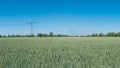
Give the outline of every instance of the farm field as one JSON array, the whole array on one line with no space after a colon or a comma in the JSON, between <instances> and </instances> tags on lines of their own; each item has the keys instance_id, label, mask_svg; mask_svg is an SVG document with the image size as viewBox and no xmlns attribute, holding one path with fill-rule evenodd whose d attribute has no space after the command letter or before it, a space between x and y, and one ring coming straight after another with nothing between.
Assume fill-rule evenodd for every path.
<instances>
[{"instance_id":1,"label":"farm field","mask_svg":"<svg viewBox=\"0 0 120 68\"><path fill-rule=\"evenodd\" d=\"M33 38L25 38L19 37L21 38L0 38L0 68L119 68L120 66L120 38L118 37L55 37L37 38L39 37Z\"/></svg>"}]
</instances>

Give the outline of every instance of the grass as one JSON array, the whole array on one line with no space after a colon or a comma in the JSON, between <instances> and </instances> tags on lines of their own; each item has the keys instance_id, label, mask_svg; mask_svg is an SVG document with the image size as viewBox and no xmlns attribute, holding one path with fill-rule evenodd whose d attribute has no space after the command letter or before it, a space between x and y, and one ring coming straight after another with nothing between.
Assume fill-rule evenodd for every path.
<instances>
[{"instance_id":1,"label":"grass","mask_svg":"<svg viewBox=\"0 0 120 68\"><path fill-rule=\"evenodd\" d=\"M0 38L0 68L119 68L120 66L120 38L118 37L64 37L62 38L54 37L52 38Z\"/></svg>"}]
</instances>

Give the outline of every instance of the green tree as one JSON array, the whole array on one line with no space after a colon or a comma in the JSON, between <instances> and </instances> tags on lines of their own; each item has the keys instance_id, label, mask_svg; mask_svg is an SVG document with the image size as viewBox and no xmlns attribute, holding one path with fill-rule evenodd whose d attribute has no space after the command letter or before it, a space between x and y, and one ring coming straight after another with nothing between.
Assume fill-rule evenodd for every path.
<instances>
[{"instance_id":1,"label":"green tree","mask_svg":"<svg viewBox=\"0 0 120 68\"><path fill-rule=\"evenodd\" d=\"M9 37L11 37L11 35L6 36Z\"/></svg>"},{"instance_id":2,"label":"green tree","mask_svg":"<svg viewBox=\"0 0 120 68\"><path fill-rule=\"evenodd\" d=\"M99 37L104 37L105 35L103 33L99 33Z\"/></svg>"},{"instance_id":3,"label":"green tree","mask_svg":"<svg viewBox=\"0 0 120 68\"><path fill-rule=\"evenodd\" d=\"M62 35L60 34L58 34L57 37L62 37Z\"/></svg>"},{"instance_id":4,"label":"green tree","mask_svg":"<svg viewBox=\"0 0 120 68\"><path fill-rule=\"evenodd\" d=\"M6 35L3 35L3 37L6 37Z\"/></svg>"},{"instance_id":5,"label":"green tree","mask_svg":"<svg viewBox=\"0 0 120 68\"><path fill-rule=\"evenodd\" d=\"M110 32L106 34L108 35L106 36L111 37L115 37L115 33L114 32Z\"/></svg>"},{"instance_id":6,"label":"green tree","mask_svg":"<svg viewBox=\"0 0 120 68\"><path fill-rule=\"evenodd\" d=\"M97 37L98 35L93 33L92 36L93 37Z\"/></svg>"},{"instance_id":7,"label":"green tree","mask_svg":"<svg viewBox=\"0 0 120 68\"><path fill-rule=\"evenodd\" d=\"M0 35L1 38L3 36L1 35Z\"/></svg>"},{"instance_id":8,"label":"green tree","mask_svg":"<svg viewBox=\"0 0 120 68\"><path fill-rule=\"evenodd\" d=\"M10 36L15 37L15 35L13 34Z\"/></svg>"},{"instance_id":9,"label":"green tree","mask_svg":"<svg viewBox=\"0 0 120 68\"><path fill-rule=\"evenodd\" d=\"M46 34L43 34L44 37L48 37L50 35Z\"/></svg>"},{"instance_id":10,"label":"green tree","mask_svg":"<svg viewBox=\"0 0 120 68\"><path fill-rule=\"evenodd\" d=\"M117 34L116 32L116 37L120 37L120 32L118 32Z\"/></svg>"},{"instance_id":11,"label":"green tree","mask_svg":"<svg viewBox=\"0 0 120 68\"><path fill-rule=\"evenodd\" d=\"M19 34L17 35L15 36L17 37L21 37L21 35ZM12 34L11 36L13 37Z\"/></svg>"},{"instance_id":12,"label":"green tree","mask_svg":"<svg viewBox=\"0 0 120 68\"><path fill-rule=\"evenodd\" d=\"M50 32L49 35L49 37L53 37L54 36L53 32Z\"/></svg>"},{"instance_id":13,"label":"green tree","mask_svg":"<svg viewBox=\"0 0 120 68\"><path fill-rule=\"evenodd\" d=\"M43 37L43 34L42 33L38 33L38 37Z\"/></svg>"}]
</instances>

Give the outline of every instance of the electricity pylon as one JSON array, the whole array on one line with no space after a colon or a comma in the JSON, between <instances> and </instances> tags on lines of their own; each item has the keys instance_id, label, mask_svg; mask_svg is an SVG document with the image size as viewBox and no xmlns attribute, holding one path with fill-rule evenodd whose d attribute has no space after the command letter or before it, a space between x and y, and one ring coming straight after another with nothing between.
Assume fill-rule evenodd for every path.
<instances>
[{"instance_id":1,"label":"electricity pylon","mask_svg":"<svg viewBox=\"0 0 120 68\"><path fill-rule=\"evenodd\" d=\"M33 24L40 23L38 22L31 22L33 21L26 23L26 24L30 25L30 31L31 35L35 34L33 32Z\"/></svg>"},{"instance_id":2,"label":"electricity pylon","mask_svg":"<svg viewBox=\"0 0 120 68\"><path fill-rule=\"evenodd\" d=\"M70 30L71 36L74 36L74 30L72 29Z\"/></svg>"}]
</instances>

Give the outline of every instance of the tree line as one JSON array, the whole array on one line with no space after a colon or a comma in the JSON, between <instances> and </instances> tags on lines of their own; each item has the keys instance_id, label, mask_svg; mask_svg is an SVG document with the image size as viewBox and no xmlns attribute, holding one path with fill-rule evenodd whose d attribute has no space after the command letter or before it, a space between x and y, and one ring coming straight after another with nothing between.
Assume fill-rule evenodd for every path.
<instances>
[{"instance_id":1,"label":"tree line","mask_svg":"<svg viewBox=\"0 0 120 68\"><path fill-rule=\"evenodd\" d=\"M52 32L48 33L50 34L43 33L39 33L36 35L33 34L29 35L19 35L21 34L16 35L12 34L13 35L0 35L0 37L69 37L69 35L59 34L55 34Z\"/></svg>"},{"instance_id":2,"label":"tree line","mask_svg":"<svg viewBox=\"0 0 120 68\"><path fill-rule=\"evenodd\" d=\"M108 32L107 34L101 33L94 33L89 35L85 35L85 37L120 37L120 32L117 33L113 32ZM83 35L83 37L84 37L84 36Z\"/></svg>"},{"instance_id":3,"label":"tree line","mask_svg":"<svg viewBox=\"0 0 120 68\"><path fill-rule=\"evenodd\" d=\"M13 35L15 34L9 35L0 35L0 37L120 37L120 32L117 33L113 32L108 32L107 34L99 33L95 33L88 35L77 36L79 35L75 36L73 36L60 34L55 34L52 32L48 33L50 34L43 33L39 33L36 35L30 34L32 35L19 35L21 34L17 35Z\"/></svg>"}]
</instances>

